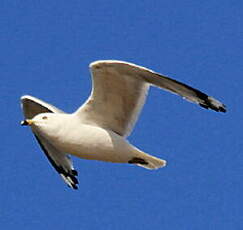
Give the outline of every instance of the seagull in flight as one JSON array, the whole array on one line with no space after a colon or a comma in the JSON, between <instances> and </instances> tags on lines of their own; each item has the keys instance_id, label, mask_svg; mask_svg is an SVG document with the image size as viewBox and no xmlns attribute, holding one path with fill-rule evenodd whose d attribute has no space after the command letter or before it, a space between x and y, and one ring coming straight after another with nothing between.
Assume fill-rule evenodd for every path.
<instances>
[{"instance_id":1,"label":"seagull in flight","mask_svg":"<svg viewBox=\"0 0 243 230\"><path fill-rule=\"evenodd\" d=\"M150 155L146 153L129 143L127 138L131 133L143 106L150 86L154 86L179 95L189 101L197 104L204 108L213 110L219 112L226 112L226 106L219 101L198 90L178 81L162 75L151 70L131 63L113 60L104 60L100 61L95 61L89 65L93 84L91 94L84 104L73 113L69 114L62 111L54 106L32 96L26 95L21 97L21 103L25 119L22 121L22 125L26 125L30 126L33 133L41 148L52 165L68 186L74 189L78 188L77 172L74 168L70 155L85 159L103 161L117 163L127 163L150 169L157 169L166 165L166 161Z\"/></svg>"}]
</instances>

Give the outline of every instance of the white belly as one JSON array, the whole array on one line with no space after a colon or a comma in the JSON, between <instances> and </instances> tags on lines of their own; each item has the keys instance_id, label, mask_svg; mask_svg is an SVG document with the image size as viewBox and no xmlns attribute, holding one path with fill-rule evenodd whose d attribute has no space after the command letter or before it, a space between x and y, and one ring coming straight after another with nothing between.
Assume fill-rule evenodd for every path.
<instances>
[{"instance_id":1,"label":"white belly","mask_svg":"<svg viewBox=\"0 0 243 230\"><path fill-rule=\"evenodd\" d=\"M113 162L118 162L122 163L127 162L131 159L138 150L131 145L122 137L111 131L103 129L98 127L87 125L80 125L79 127L75 127L68 133L63 132L58 134L58 139L55 140L55 144L60 150L71 154L81 158Z\"/></svg>"}]
</instances>

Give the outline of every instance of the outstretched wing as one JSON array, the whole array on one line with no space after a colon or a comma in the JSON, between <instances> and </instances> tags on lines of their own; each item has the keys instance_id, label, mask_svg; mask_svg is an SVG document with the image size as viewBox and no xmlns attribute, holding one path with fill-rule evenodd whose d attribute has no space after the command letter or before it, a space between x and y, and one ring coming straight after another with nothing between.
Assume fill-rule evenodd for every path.
<instances>
[{"instance_id":1,"label":"outstretched wing","mask_svg":"<svg viewBox=\"0 0 243 230\"><path fill-rule=\"evenodd\" d=\"M36 139L48 159L57 172L58 172L66 184L70 187L74 189L78 189L77 185L78 181L76 177L78 174L76 170L74 170L72 162L70 158L67 154L62 153L59 151L45 139L41 136L35 133L34 134Z\"/></svg>"},{"instance_id":2,"label":"outstretched wing","mask_svg":"<svg viewBox=\"0 0 243 230\"><path fill-rule=\"evenodd\" d=\"M68 186L74 189L75 189L79 188L77 187L78 181L76 177L77 176L77 172L73 167L72 161L68 155L59 151L50 143L44 138L34 130L32 129L33 132L35 137L41 148L52 165L62 178ZM41 100L31 96L24 96L22 97L21 98L21 103L25 119L30 119L40 113L50 112L51 113L62 113L64 112L55 107Z\"/></svg>"},{"instance_id":3,"label":"outstretched wing","mask_svg":"<svg viewBox=\"0 0 243 230\"><path fill-rule=\"evenodd\" d=\"M21 97L21 107L22 107L25 118L26 119L31 119L38 114L43 113L49 113L47 112L54 113L64 113L64 112L54 106L47 103L39 99L32 96L26 95Z\"/></svg>"},{"instance_id":4,"label":"outstretched wing","mask_svg":"<svg viewBox=\"0 0 243 230\"><path fill-rule=\"evenodd\" d=\"M122 136L128 136L134 126L145 101L149 86L152 85L179 95L186 99L199 105L205 108L214 110L220 112L226 112L226 107L222 103L200 91L185 84L161 75L150 70L130 63L118 61L98 61L90 64L90 69L92 74L93 88L90 96L83 106L82 106L75 112L82 120L84 122L97 125L104 128L110 129Z\"/></svg>"}]
</instances>

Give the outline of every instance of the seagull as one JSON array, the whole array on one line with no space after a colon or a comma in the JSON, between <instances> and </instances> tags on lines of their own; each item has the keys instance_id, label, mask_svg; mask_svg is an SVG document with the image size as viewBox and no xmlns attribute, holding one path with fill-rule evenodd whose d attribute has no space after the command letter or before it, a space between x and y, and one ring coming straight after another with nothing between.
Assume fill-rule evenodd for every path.
<instances>
[{"instance_id":1,"label":"seagull","mask_svg":"<svg viewBox=\"0 0 243 230\"><path fill-rule=\"evenodd\" d=\"M226 106L219 101L198 90L178 81L162 75L151 70L131 63L113 60L103 60L92 62L89 66L93 84L91 94L84 104L73 113L70 114L66 113L52 105L32 96L26 95L21 97L21 104L24 116L25 117L21 124L30 126L33 133L41 148L52 165L68 186L74 189L78 188L77 172L74 168L70 155L85 159L117 163L127 163L150 169L156 169L166 166L166 161L148 154L144 152L128 142L127 138L131 133L143 106L150 86L154 86L179 95L189 101L197 104L204 108L214 110L218 112L226 112Z\"/></svg>"}]
</instances>

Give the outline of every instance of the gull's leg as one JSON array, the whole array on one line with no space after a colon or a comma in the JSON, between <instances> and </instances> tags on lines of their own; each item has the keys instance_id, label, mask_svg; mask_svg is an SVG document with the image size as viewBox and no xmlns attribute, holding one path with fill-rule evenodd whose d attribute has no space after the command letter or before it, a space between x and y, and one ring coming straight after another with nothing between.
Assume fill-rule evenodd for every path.
<instances>
[{"instance_id":1,"label":"gull's leg","mask_svg":"<svg viewBox=\"0 0 243 230\"><path fill-rule=\"evenodd\" d=\"M146 165L149 163L147 162L143 159L141 158L135 157L128 161L129 164L139 164Z\"/></svg>"}]
</instances>

